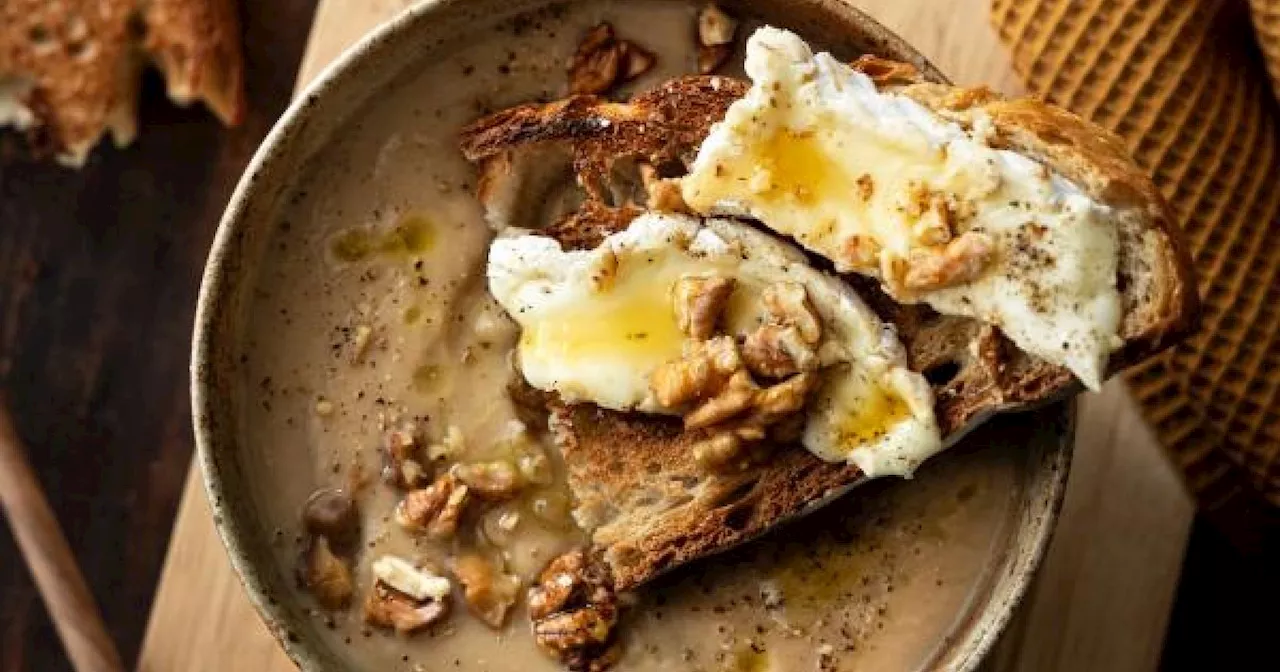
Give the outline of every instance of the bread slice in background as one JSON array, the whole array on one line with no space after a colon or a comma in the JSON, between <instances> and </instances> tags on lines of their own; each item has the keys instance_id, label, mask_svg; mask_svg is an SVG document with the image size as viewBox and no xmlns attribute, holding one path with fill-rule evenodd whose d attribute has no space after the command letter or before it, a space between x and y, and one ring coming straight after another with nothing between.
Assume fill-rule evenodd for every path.
<instances>
[{"instance_id":1,"label":"bread slice in background","mask_svg":"<svg viewBox=\"0 0 1280 672\"><path fill-rule=\"evenodd\" d=\"M137 133L137 99L141 70L150 59L160 68L166 80L170 97L182 105L202 99L226 125L234 125L242 118L244 106L243 71L239 25L233 0L6 0L0 4L0 124L27 131L37 150L55 154L61 162L74 166L82 164L94 146L108 133L117 145L129 144Z\"/></svg>"},{"instance_id":2,"label":"bread slice in background","mask_svg":"<svg viewBox=\"0 0 1280 672\"><path fill-rule=\"evenodd\" d=\"M243 116L245 105L243 62L240 41L240 26L234 0L148 0L143 17L146 30L143 48L153 64L164 74L169 98L182 106L201 100L226 126L236 126Z\"/></svg>"},{"instance_id":3,"label":"bread slice in background","mask_svg":"<svg viewBox=\"0 0 1280 672\"><path fill-rule=\"evenodd\" d=\"M552 403L552 429L563 450L577 504L576 513L621 589L632 588L675 566L734 546L827 502L863 479L856 467L822 462L799 446L780 447L770 462L737 474L706 474L697 466L688 447L697 439L669 419L607 411L592 406ZM611 231L624 229L636 202L643 205L648 195L632 172L641 162L670 178L688 166L711 127L747 88L745 82L716 76L679 78L622 104L583 95L548 104L517 107L480 120L462 133L463 154L480 167L479 193L492 225L541 228L568 247L592 247ZM1005 100L984 89L962 89L920 80L910 66L868 57L857 64L881 86L894 88L953 120L985 111L1008 147L1051 165L1097 200L1127 212L1122 221L1119 283L1125 308L1120 333L1126 342L1108 362L1111 374L1157 352L1183 336L1195 321L1196 293L1185 246L1162 198L1113 135L1069 113L1031 100ZM1079 391L1080 383L1066 370L1019 351L994 328L972 319L939 315L926 306L895 304L868 278L844 276L881 317L896 326L913 369L926 375L934 389L939 426L951 443L994 413L1032 408ZM563 213L530 206L546 202L573 202L551 192L558 179L548 172L561 171L560 183L575 180L585 188L585 202Z\"/></svg>"}]
</instances>

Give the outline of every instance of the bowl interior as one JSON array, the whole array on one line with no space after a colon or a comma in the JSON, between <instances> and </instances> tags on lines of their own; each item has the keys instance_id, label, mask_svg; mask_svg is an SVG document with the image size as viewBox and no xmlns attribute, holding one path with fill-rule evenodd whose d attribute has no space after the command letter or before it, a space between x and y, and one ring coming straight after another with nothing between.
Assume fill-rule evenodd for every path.
<instances>
[{"instance_id":1,"label":"bowl interior","mask_svg":"<svg viewBox=\"0 0 1280 672\"><path fill-rule=\"evenodd\" d=\"M283 214L299 196L300 180L325 163L330 148L373 118L384 94L478 40L507 39L522 16L550 22L564 9L589 4L588 0L554 3L543 0L441 0L419 4L363 40L302 93L260 149L238 187L221 224L205 273L198 312L192 364L195 429L199 454L219 530L253 602L292 658L306 670L346 669L347 662L295 596L292 578L280 563L279 509L300 501L313 484L310 468L293 470L287 465L298 460L310 465L306 445L277 446L268 451L249 438L245 426L254 417L245 378L246 340L253 331L255 297L276 254L307 222L294 221L282 228ZM1061 403L1033 413L997 419L972 436L943 461L978 459L973 455L998 449L1014 455L1016 475L983 583L956 617L949 634L928 658L934 669L973 669L1004 626L1045 549L1063 491L1071 444L1072 406ZM815 44L844 58L870 52L912 63L933 79L944 79L920 54L842 0L774 0L722 3L731 12L797 31ZM498 91L487 101L497 107L525 100L513 92ZM607 4L643 4L639 0Z\"/></svg>"}]
</instances>

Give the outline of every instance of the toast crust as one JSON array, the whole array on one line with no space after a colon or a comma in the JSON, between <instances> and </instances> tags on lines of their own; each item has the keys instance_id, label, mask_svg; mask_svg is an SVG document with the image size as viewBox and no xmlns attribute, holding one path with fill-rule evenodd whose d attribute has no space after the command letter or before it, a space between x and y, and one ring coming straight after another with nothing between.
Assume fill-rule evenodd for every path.
<instances>
[{"instance_id":1,"label":"toast crust","mask_svg":"<svg viewBox=\"0 0 1280 672\"><path fill-rule=\"evenodd\" d=\"M590 406L552 403L552 427L565 455L581 521L621 589L630 589L677 565L730 548L820 505L865 479L855 467L823 462L798 446L780 446L767 464L739 474L709 476L699 470L689 448L699 437L667 419L606 411ZM853 64L883 86L898 91L965 125L981 113L989 117L1005 145L1054 166L1097 200L1121 211L1121 282L1125 312L1120 331L1126 343L1109 359L1109 374L1148 357L1183 337L1195 320L1197 300L1188 254L1168 207L1150 179L1128 157L1119 139L1077 116L1031 99L1006 100L984 88L964 89L923 81L911 65L865 56ZM512 169L521 153L557 147L587 193L585 204L543 231L569 247L594 247L608 234L626 227L636 210L611 206L609 183L620 165L641 161L657 166L686 167L713 125L748 88L747 83L724 77L677 78L624 104L581 95L547 105L524 105L480 120L463 131L463 154L481 168L481 200L488 203L500 184L520 177ZM867 277L843 276L881 317L895 326L913 368L933 383L939 425L950 444L994 413L1037 407L1081 390L1071 372L1018 351L998 330L972 319L940 315L926 306L895 304ZM489 218L498 227L509 224L500 216Z\"/></svg>"},{"instance_id":2,"label":"toast crust","mask_svg":"<svg viewBox=\"0 0 1280 672\"><path fill-rule=\"evenodd\" d=\"M232 126L243 116L244 96L239 24L233 0L68 0L60 3L43 0L6 0L0 4L0 84L9 79L22 84L6 104L23 108L21 117L3 119L29 130L39 150L48 150L70 165L80 165L103 136L109 133L117 145L126 145L136 134L136 109L141 70L147 58L152 58L166 78L170 97L181 104L203 99L223 122Z\"/></svg>"},{"instance_id":3,"label":"toast crust","mask_svg":"<svg viewBox=\"0 0 1280 672\"><path fill-rule=\"evenodd\" d=\"M110 132L118 145L131 141L136 131L136 88L140 63L131 51L129 28L134 2L48 2L44 0L7 0L0 5L0 76L25 80L31 87L19 104L30 110L32 130L46 148L61 152L73 162L79 162L103 134Z\"/></svg>"},{"instance_id":4,"label":"toast crust","mask_svg":"<svg viewBox=\"0 0 1280 672\"><path fill-rule=\"evenodd\" d=\"M678 420L610 411L586 404L565 405L557 403L552 406L551 428L565 458L577 503L575 515L584 528L593 530L592 542L611 570L618 590L630 590L669 569L734 546L758 536L778 524L818 507L866 479L856 466L824 462L799 446L781 446L767 463L737 473L708 476L693 457L692 446L705 435L684 430Z\"/></svg>"}]
</instances>

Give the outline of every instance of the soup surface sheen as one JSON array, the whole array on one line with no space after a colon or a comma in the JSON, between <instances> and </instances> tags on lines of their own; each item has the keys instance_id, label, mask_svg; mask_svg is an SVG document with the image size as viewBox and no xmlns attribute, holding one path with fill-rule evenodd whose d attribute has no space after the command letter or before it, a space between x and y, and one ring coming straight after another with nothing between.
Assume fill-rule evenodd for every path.
<instances>
[{"instance_id":1,"label":"soup surface sheen","mask_svg":"<svg viewBox=\"0 0 1280 672\"><path fill-rule=\"evenodd\" d=\"M535 648L523 606L497 632L468 615L459 600L444 627L407 637L367 627L359 607L372 581L369 564L383 553L430 561L449 549L405 534L392 519L399 494L378 481L380 439L389 426L415 418L434 441L454 425L464 439L467 460L489 459L516 411L506 394L516 330L484 290L484 260L491 235L473 195L474 175L455 148L458 129L483 113L519 102L558 97L566 92L564 66L582 33L601 20L659 55L657 67L632 87L641 88L694 69L693 29L696 5L630 2L543 13L459 37L447 60L421 63L353 117L299 178L283 209L259 278L239 361L246 400L240 431L249 451L254 502L274 536L281 571L291 576L302 549L299 508L316 487L358 487L364 537L354 570L356 597L347 611L322 611L303 591L289 598L307 604L333 648L344 652L355 670L560 670ZM676 572L639 595L621 626L626 647L619 670L893 670L927 668L990 578L986 575L1015 518L1024 456L1000 446L967 446L924 467L913 481L874 482L796 525L718 558ZM567 520L567 495L559 478L507 505L523 513L507 545L494 550L527 585L550 558L582 541ZM528 515L536 501L545 515Z\"/></svg>"}]
</instances>

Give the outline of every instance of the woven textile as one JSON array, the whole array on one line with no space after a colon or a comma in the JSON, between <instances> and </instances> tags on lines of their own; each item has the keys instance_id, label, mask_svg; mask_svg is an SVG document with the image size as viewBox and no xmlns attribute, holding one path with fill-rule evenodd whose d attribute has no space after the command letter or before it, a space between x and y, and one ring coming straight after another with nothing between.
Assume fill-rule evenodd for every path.
<instances>
[{"instance_id":1,"label":"woven textile","mask_svg":"<svg viewBox=\"0 0 1280 672\"><path fill-rule=\"evenodd\" d=\"M1122 136L1137 159L1152 174L1183 223L1192 247L1204 302L1201 330L1190 341L1128 373L1128 382L1160 439L1186 472L1188 485L1210 509L1250 488L1280 506L1280 139L1277 135L1280 113L1273 90L1280 93L1280 0L992 0L992 19L999 35L1012 51L1014 65L1030 91L1097 121Z\"/></svg>"}]
</instances>

